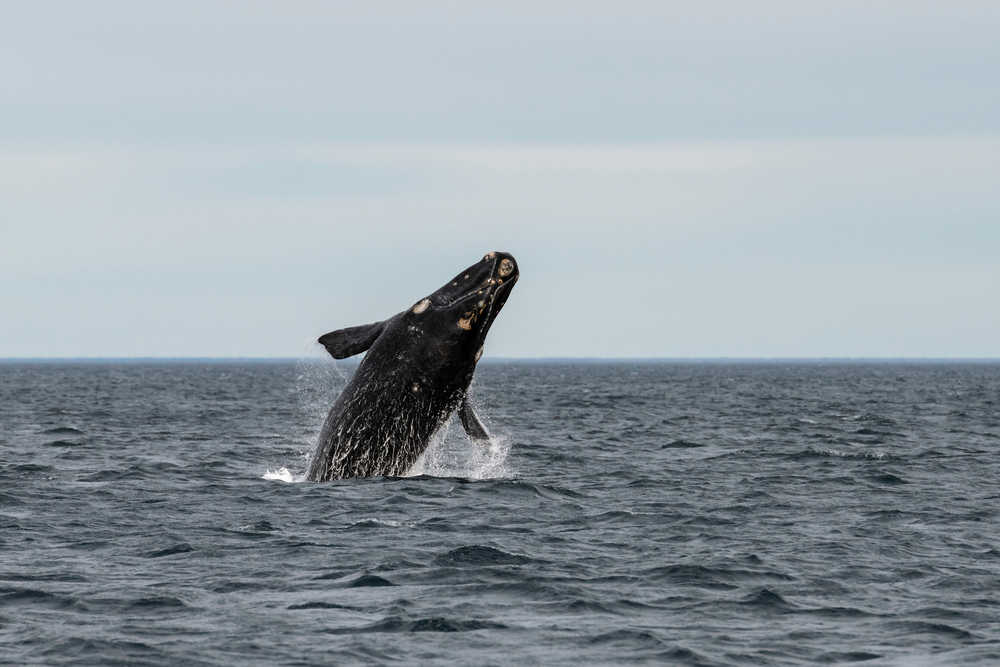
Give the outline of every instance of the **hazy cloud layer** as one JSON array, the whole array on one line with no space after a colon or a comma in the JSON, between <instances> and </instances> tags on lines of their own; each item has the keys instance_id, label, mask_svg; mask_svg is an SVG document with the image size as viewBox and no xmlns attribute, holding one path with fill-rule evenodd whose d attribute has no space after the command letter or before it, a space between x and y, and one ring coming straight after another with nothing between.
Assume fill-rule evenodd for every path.
<instances>
[{"instance_id":1,"label":"hazy cloud layer","mask_svg":"<svg viewBox=\"0 0 1000 667\"><path fill-rule=\"evenodd\" d=\"M709 3L699 8L661 3L507 3L502 11L448 4L380 3L378 12L325 3L175 3L156 7L106 3L20 6L0 32L0 104L7 122L0 124L0 356L300 355L324 331L384 317L406 306L491 248L515 252L524 274L490 339L489 354L515 356L997 356L1000 294L1000 200L996 194L1000 137L999 14L994 3L844 3L822 10L793 3Z\"/></svg>"},{"instance_id":2,"label":"hazy cloud layer","mask_svg":"<svg viewBox=\"0 0 1000 667\"><path fill-rule=\"evenodd\" d=\"M378 2L365 9L354 3L322 2L23 3L7 15L0 42L1 98L7 119L0 131L9 140L104 138L108 140L217 142L274 139L312 141L490 141L593 142L891 134L965 134L998 131L1000 90L996 84L1000 11L996 2L864 2L808 3L786 2L564 2L446 3Z\"/></svg>"}]
</instances>

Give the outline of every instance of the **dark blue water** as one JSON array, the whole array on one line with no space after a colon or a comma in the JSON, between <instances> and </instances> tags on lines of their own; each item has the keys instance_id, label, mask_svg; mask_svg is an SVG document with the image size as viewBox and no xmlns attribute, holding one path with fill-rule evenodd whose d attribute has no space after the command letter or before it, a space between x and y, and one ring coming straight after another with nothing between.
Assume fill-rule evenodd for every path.
<instances>
[{"instance_id":1,"label":"dark blue water","mask_svg":"<svg viewBox=\"0 0 1000 667\"><path fill-rule=\"evenodd\" d=\"M488 448L471 444L456 425L446 431L412 477L318 484L298 482L329 404L353 367L323 363L0 363L0 662L8 664L577 664L642 662L705 665L840 663L990 665L1000 663L1000 364L727 364L723 363L483 364L474 386L477 404L497 437Z\"/></svg>"}]
</instances>

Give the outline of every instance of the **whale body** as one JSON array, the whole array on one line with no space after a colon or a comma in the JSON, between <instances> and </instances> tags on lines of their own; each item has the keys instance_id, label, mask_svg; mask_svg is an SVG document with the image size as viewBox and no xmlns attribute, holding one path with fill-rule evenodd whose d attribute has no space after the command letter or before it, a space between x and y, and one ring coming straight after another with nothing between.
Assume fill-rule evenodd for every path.
<instances>
[{"instance_id":1,"label":"whale body","mask_svg":"<svg viewBox=\"0 0 1000 667\"><path fill-rule=\"evenodd\" d=\"M307 475L308 480L323 481L355 477L404 475L428 445L433 435L457 409L465 431L476 441L490 437L468 400L468 391L487 334L520 274L512 254L492 251L436 291L384 321L332 331L317 339L336 360L367 352L350 381L338 397L327 415Z\"/></svg>"}]
</instances>

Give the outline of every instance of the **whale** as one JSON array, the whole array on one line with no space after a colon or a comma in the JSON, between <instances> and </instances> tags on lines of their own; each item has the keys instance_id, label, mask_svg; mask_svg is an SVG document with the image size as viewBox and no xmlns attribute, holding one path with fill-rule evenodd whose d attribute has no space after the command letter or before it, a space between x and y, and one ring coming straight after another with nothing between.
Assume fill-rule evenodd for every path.
<instances>
[{"instance_id":1,"label":"whale","mask_svg":"<svg viewBox=\"0 0 1000 667\"><path fill-rule=\"evenodd\" d=\"M489 331L519 277L519 268L512 254L494 251L459 273L439 289L384 321L330 331L317 339L334 359L342 359L365 353L353 376L333 403L324 422L307 473L307 481L325 481L362 477L397 477L405 475L427 447L435 433L457 411L466 434L474 441L488 441L490 434L470 402L469 389Z\"/></svg>"}]
</instances>

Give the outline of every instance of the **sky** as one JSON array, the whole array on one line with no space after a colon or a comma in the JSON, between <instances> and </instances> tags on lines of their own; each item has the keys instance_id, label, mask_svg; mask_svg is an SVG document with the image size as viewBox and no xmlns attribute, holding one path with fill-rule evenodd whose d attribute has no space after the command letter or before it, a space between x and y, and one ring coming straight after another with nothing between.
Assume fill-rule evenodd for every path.
<instances>
[{"instance_id":1,"label":"sky","mask_svg":"<svg viewBox=\"0 0 1000 667\"><path fill-rule=\"evenodd\" d=\"M39 2L8 10L0 35L0 357L305 357L323 354L314 339L329 330L383 319L414 303L492 249L515 254L522 276L487 339L486 357L1000 357L1000 3L989 1L699 2L311 2Z\"/></svg>"}]
</instances>

